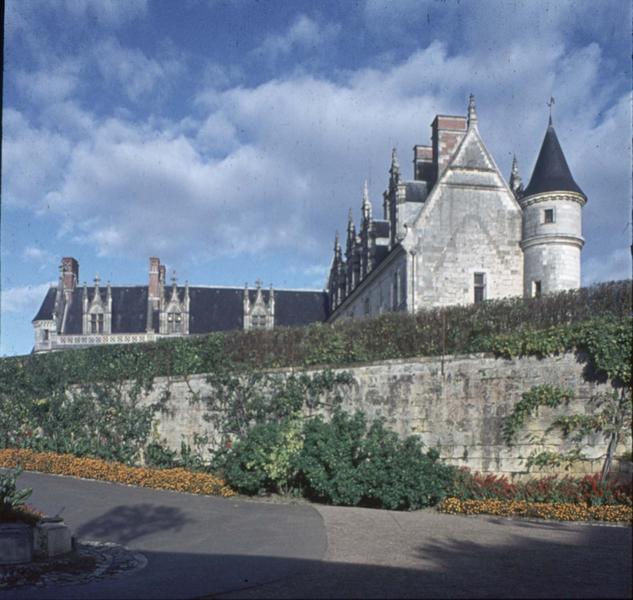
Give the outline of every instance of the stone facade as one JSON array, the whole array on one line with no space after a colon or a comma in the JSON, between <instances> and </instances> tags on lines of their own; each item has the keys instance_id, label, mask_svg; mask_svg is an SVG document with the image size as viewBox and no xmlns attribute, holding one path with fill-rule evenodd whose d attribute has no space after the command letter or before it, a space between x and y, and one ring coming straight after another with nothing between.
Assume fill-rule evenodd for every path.
<instances>
[{"instance_id":1,"label":"stone facade","mask_svg":"<svg viewBox=\"0 0 633 600\"><path fill-rule=\"evenodd\" d=\"M344 389L342 409L351 412L362 409L371 420L382 417L388 426L402 436L417 434L427 447L438 447L443 460L451 464L485 472L517 474L526 472L525 460L533 450L563 450L572 448L557 434L547 434L544 446L529 438L540 439L554 415L564 414L557 409L541 408L538 418L530 420L528 428L509 449L502 440L502 421L511 411L523 392L538 384L560 385L573 390L575 399L568 407L568 411L586 413L590 397L607 388L605 384L587 383L582 377L583 365L573 353L541 359L531 357L509 360L495 358L489 355L451 356L421 359L394 360L346 369L353 376L353 383ZM204 417L204 403L195 401L192 391L204 398L214 395L213 389L206 381L205 375L196 375L183 379L156 379L154 390L143 400L148 403L155 402L168 388L170 393L166 410L157 417L156 434L175 450L179 449L183 439L192 445L195 433L212 437L216 434ZM599 470L607 445L601 436L596 435L588 439L584 451L589 460L575 465L570 474ZM322 412L327 418L330 414L329 409Z\"/></svg>"},{"instance_id":2,"label":"stone facade","mask_svg":"<svg viewBox=\"0 0 633 600\"><path fill-rule=\"evenodd\" d=\"M471 95L467 117L438 115L432 123L432 146L414 146L414 181L407 181L401 176L399 163L394 148L389 175L389 185L383 196L383 220L372 220L372 209L366 188L363 195L361 228L357 235L350 211L345 255L341 252L337 236L328 285L330 304L329 321L375 315L387 309L414 312L420 308L469 303L512 296L530 296L576 288L580 286L581 216L586 197L574 182L555 134L551 120L528 189L523 190L515 158L509 184L504 179L480 137L474 99Z\"/></svg>"}]
</instances>

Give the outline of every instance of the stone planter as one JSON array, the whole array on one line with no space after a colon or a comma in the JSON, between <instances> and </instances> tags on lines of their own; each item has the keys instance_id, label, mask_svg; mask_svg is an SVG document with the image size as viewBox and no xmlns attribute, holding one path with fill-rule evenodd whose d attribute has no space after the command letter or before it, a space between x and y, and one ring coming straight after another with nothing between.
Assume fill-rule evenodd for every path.
<instances>
[{"instance_id":1,"label":"stone planter","mask_svg":"<svg viewBox=\"0 0 633 600\"><path fill-rule=\"evenodd\" d=\"M32 561L34 545L33 527L27 524L26 523L0 523L0 564L14 564L27 563Z\"/></svg>"},{"instance_id":2,"label":"stone planter","mask_svg":"<svg viewBox=\"0 0 633 600\"><path fill-rule=\"evenodd\" d=\"M72 549L72 538L70 530L63 522L62 518L58 517L44 517L36 526L33 531L34 549L36 556L43 558L49 558L70 552Z\"/></svg>"}]
</instances>

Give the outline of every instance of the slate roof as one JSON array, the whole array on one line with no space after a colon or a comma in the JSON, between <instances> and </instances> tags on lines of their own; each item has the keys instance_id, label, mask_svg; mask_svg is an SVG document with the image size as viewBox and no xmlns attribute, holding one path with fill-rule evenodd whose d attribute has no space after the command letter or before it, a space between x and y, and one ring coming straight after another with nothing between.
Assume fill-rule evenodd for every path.
<instances>
[{"instance_id":1,"label":"slate roof","mask_svg":"<svg viewBox=\"0 0 633 600\"><path fill-rule=\"evenodd\" d=\"M243 288L196 287L190 285L190 334L197 334L238 329L243 329ZM326 321L327 315L327 294L321 291L275 290L275 326L297 326ZM140 333L146 330L148 286L112 286L112 333ZM83 287L79 287L72 293L72 301L67 314L64 334L82 334L82 309ZM48 292L34 320L52 319L56 289L52 287ZM256 290L249 289L249 299L254 302L256 296ZM263 288L262 293L265 302L269 300L269 290ZM88 298L92 300L95 288L91 286L88 290ZM178 294L181 300L184 296L184 287L178 286ZM171 297L171 286L165 286L167 300ZM102 286L100 290L103 301L106 296L106 289ZM158 324L155 315L152 322L156 328Z\"/></svg>"},{"instance_id":2,"label":"slate roof","mask_svg":"<svg viewBox=\"0 0 633 600\"><path fill-rule=\"evenodd\" d=\"M50 287L37 313L33 319L33 321L48 320L52 319L56 293L56 287Z\"/></svg>"},{"instance_id":3,"label":"slate roof","mask_svg":"<svg viewBox=\"0 0 633 600\"><path fill-rule=\"evenodd\" d=\"M564 155L553 126L550 120L536 163L530 182L524 192L523 196L552 191L570 191L584 194L573 178Z\"/></svg>"},{"instance_id":4,"label":"slate roof","mask_svg":"<svg viewBox=\"0 0 633 600\"><path fill-rule=\"evenodd\" d=\"M386 238L390 237L390 225L389 221L383 220L373 220L372 223L373 232L376 237Z\"/></svg>"},{"instance_id":5,"label":"slate roof","mask_svg":"<svg viewBox=\"0 0 633 600\"><path fill-rule=\"evenodd\" d=\"M405 184L406 202L424 202L428 195L429 189L428 182L424 181L406 181Z\"/></svg>"}]
</instances>

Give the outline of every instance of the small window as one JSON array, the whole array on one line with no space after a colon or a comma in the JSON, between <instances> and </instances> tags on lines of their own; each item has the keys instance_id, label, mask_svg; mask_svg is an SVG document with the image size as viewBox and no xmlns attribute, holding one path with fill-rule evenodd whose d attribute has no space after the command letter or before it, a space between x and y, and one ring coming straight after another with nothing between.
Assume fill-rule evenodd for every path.
<instances>
[{"instance_id":1,"label":"small window","mask_svg":"<svg viewBox=\"0 0 633 600\"><path fill-rule=\"evenodd\" d=\"M474 303L481 303L485 298L485 291L486 287L485 274L483 273L474 273Z\"/></svg>"},{"instance_id":2,"label":"small window","mask_svg":"<svg viewBox=\"0 0 633 600\"><path fill-rule=\"evenodd\" d=\"M370 310L370 302L369 298L365 298L364 301L364 312L365 316L369 316L371 311Z\"/></svg>"},{"instance_id":3,"label":"small window","mask_svg":"<svg viewBox=\"0 0 633 600\"><path fill-rule=\"evenodd\" d=\"M43 331L43 341L48 341L49 339L49 330L45 329Z\"/></svg>"},{"instance_id":4,"label":"small window","mask_svg":"<svg viewBox=\"0 0 633 600\"><path fill-rule=\"evenodd\" d=\"M542 289L541 282L540 280L538 281L533 281L533 297L540 297L542 293Z\"/></svg>"},{"instance_id":5,"label":"small window","mask_svg":"<svg viewBox=\"0 0 633 600\"><path fill-rule=\"evenodd\" d=\"M264 314L256 314L258 313L251 315L251 324L252 328L265 328L266 326L266 315Z\"/></svg>"},{"instance_id":6,"label":"small window","mask_svg":"<svg viewBox=\"0 0 633 600\"><path fill-rule=\"evenodd\" d=\"M98 328L97 321L97 315L92 313L91 318L91 325L90 330L91 328L91 333L95 334L98 331L97 326Z\"/></svg>"},{"instance_id":7,"label":"small window","mask_svg":"<svg viewBox=\"0 0 633 600\"><path fill-rule=\"evenodd\" d=\"M180 313L175 311L167 313L168 328L168 333L181 333L181 322L182 318Z\"/></svg>"},{"instance_id":8,"label":"small window","mask_svg":"<svg viewBox=\"0 0 633 600\"><path fill-rule=\"evenodd\" d=\"M554 209L545 209L544 212L544 223L546 224L550 223L554 223Z\"/></svg>"}]
</instances>

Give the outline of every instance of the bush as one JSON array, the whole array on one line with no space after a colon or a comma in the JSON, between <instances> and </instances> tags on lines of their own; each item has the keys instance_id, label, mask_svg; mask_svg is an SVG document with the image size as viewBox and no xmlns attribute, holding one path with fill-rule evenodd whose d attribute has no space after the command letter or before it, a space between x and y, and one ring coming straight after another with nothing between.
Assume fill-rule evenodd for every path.
<instances>
[{"instance_id":1,"label":"bush","mask_svg":"<svg viewBox=\"0 0 633 600\"><path fill-rule=\"evenodd\" d=\"M251 428L246 435L233 444L230 448L216 453L215 465L220 467L230 485L241 492L248 494L259 494L269 491L287 494L295 485L297 474L296 459L302 448L301 422L290 418L280 422L258 423Z\"/></svg>"},{"instance_id":2,"label":"bush","mask_svg":"<svg viewBox=\"0 0 633 600\"><path fill-rule=\"evenodd\" d=\"M605 484L601 483L599 474L587 475L581 478L550 476L511 483L506 476L499 476L492 474L471 473L467 468L458 469L449 496L465 501L501 500L553 504L574 504L586 506L619 505L631 506L633 503L631 486L620 483L615 480L608 480Z\"/></svg>"},{"instance_id":3,"label":"bush","mask_svg":"<svg viewBox=\"0 0 633 600\"><path fill-rule=\"evenodd\" d=\"M305 488L305 493L313 499L339 505L356 506L364 496L364 488L359 467L364 457L362 445L366 427L365 416L359 412L354 415L348 415L340 411L336 411L330 423L325 422L320 416L308 421L304 428L304 440L303 449L298 460L298 465Z\"/></svg>"},{"instance_id":4,"label":"bush","mask_svg":"<svg viewBox=\"0 0 633 600\"><path fill-rule=\"evenodd\" d=\"M453 469L438 462L436 451L423 452L421 443L414 436L401 441L396 434L386 429L382 421L373 422L368 432L364 415L359 412L350 416L337 410L329 424L318 417L307 423L304 432L304 445L298 463L306 494L315 499L335 504L372 506L392 509L411 510L435 504L447 493L453 476Z\"/></svg>"},{"instance_id":5,"label":"bush","mask_svg":"<svg viewBox=\"0 0 633 600\"><path fill-rule=\"evenodd\" d=\"M18 466L15 470L10 470L4 473L0 473L0 521L6 521L11 519L17 509L22 508L28 498L32 493L31 489L27 488L19 490L17 488L17 479L23 470Z\"/></svg>"}]
</instances>

